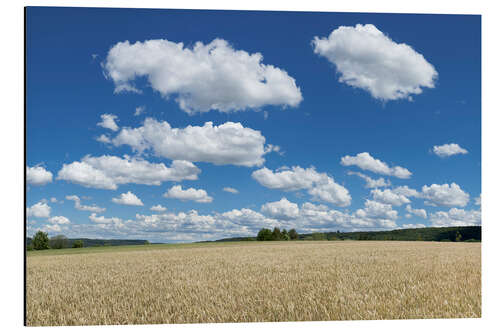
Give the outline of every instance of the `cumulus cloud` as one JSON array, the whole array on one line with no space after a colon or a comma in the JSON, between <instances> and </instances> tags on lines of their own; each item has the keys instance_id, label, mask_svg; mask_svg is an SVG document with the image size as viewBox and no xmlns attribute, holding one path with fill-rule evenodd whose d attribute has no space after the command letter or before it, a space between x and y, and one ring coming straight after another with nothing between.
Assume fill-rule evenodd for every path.
<instances>
[{"instance_id":1,"label":"cumulus cloud","mask_svg":"<svg viewBox=\"0 0 500 333\"><path fill-rule=\"evenodd\" d=\"M135 128L123 128L112 141L115 146L128 145L135 151L141 153L151 149L157 156L177 160L184 160L194 162L208 162L217 165L225 165L229 164L249 167L262 165L264 161L263 155L272 152L265 145L265 138L259 131L244 127L239 123L227 122L218 126L208 121L202 126L188 126L184 128L172 128L167 121L160 122L151 118L147 118L142 126Z\"/></svg>"},{"instance_id":2,"label":"cumulus cloud","mask_svg":"<svg viewBox=\"0 0 500 333\"><path fill-rule=\"evenodd\" d=\"M394 193L392 190L388 189L383 190L375 189L371 191L371 194L374 200L378 202L389 204L395 206L400 206L404 204L410 203L410 200L405 196L401 194Z\"/></svg>"},{"instance_id":3,"label":"cumulus cloud","mask_svg":"<svg viewBox=\"0 0 500 333\"><path fill-rule=\"evenodd\" d=\"M183 190L181 185L177 185L170 188L164 195L164 197L169 198L178 199L184 201L188 200L193 201L200 203L209 203L213 201L212 197L208 195L206 191L202 189L198 189L190 188Z\"/></svg>"},{"instance_id":4,"label":"cumulus cloud","mask_svg":"<svg viewBox=\"0 0 500 333\"><path fill-rule=\"evenodd\" d=\"M440 146L433 146L433 153L442 158L447 157L458 154L467 154L468 152L467 150L461 147L457 144L456 143L453 143L449 144L444 144Z\"/></svg>"},{"instance_id":5,"label":"cumulus cloud","mask_svg":"<svg viewBox=\"0 0 500 333\"><path fill-rule=\"evenodd\" d=\"M269 202L261 206L261 211L268 217L280 219L284 220L288 220L296 218L299 216L299 208L297 204L289 201L285 198L283 198L279 201L273 202Z\"/></svg>"},{"instance_id":6,"label":"cumulus cloud","mask_svg":"<svg viewBox=\"0 0 500 333\"><path fill-rule=\"evenodd\" d=\"M425 209L415 209L410 206L412 205L407 205L406 207L406 211L410 214L412 214L425 219L427 218L427 213Z\"/></svg>"},{"instance_id":7,"label":"cumulus cloud","mask_svg":"<svg viewBox=\"0 0 500 333\"><path fill-rule=\"evenodd\" d=\"M404 179L410 178L412 174L408 169L398 166L393 167L389 167L387 163L373 157L367 152L357 154L356 156L351 156L347 155L341 158L341 165L346 166L356 166L364 170L367 170L375 173L382 174L399 178Z\"/></svg>"},{"instance_id":8,"label":"cumulus cloud","mask_svg":"<svg viewBox=\"0 0 500 333\"><path fill-rule=\"evenodd\" d=\"M88 224L71 224L71 230L76 236L87 235L87 237L128 237L153 239L159 241L191 241L219 239L224 237L253 236L262 228L271 228L276 227L289 229L294 228L301 233L329 231L341 229L345 231L358 230L371 230L396 228L395 220L397 213L392 211L389 205L374 206L366 202L362 213L358 211L353 213L331 209L325 205L306 202L300 206L287 200L263 204L263 213L248 208L234 209L220 213L216 212L204 215L194 210L175 213L169 212L147 215L136 214L135 218L124 220L120 218L99 216L94 213L88 218L94 223Z\"/></svg>"},{"instance_id":9,"label":"cumulus cloud","mask_svg":"<svg viewBox=\"0 0 500 333\"><path fill-rule=\"evenodd\" d=\"M41 201L27 208L27 215L30 216L41 218L49 218L50 216L51 211L51 207L46 203L42 201Z\"/></svg>"},{"instance_id":10,"label":"cumulus cloud","mask_svg":"<svg viewBox=\"0 0 500 333\"><path fill-rule=\"evenodd\" d=\"M70 164L64 164L58 175L57 179L65 180L73 183L92 188L116 190L118 185L130 183L150 185L161 185L162 182L169 181L196 180L200 171L195 165L188 161L176 160L172 162L170 167L166 167L163 163L151 163L145 160L137 158L132 158L126 155L122 158L115 156L104 155L99 157L94 157L87 155L80 162L76 161Z\"/></svg>"},{"instance_id":11,"label":"cumulus cloud","mask_svg":"<svg viewBox=\"0 0 500 333\"><path fill-rule=\"evenodd\" d=\"M273 171L265 167L261 169L257 170L252 173L252 177L262 185L271 189L277 189L285 191L290 191L307 190L314 200L319 200L331 203L341 207L350 205L351 201L351 197L348 190L344 187L336 183L333 178L324 173L319 173L312 167L305 169L298 166L294 166L291 168L286 167Z\"/></svg>"},{"instance_id":12,"label":"cumulus cloud","mask_svg":"<svg viewBox=\"0 0 500 333\"><path fill-rule=\"evenodd\" d=\"M136 78L145 77L152 89L159 92L166 99L174 95L181 109L190 114L215 110L226 112L244 110L250 108L259 108L266 105L298 106L302 99L301 91L296 85L295 80L282 69L262 63L263 58L260 53L249 54L245 51L233 49L226 40L216 39L206 45L197 41L192 48L185 47L183 43L177 43L166 40L148 40L131 44L127 41L117 43L111 48L103 65L106 74L115 84L115 92L127 91L140 92L134 85Z\"/></svg>"},{"instance_id":13,"label":"cumulus cloud","mask_svg":"<svg viewBox=\"0 0 500 333\"><path fill-rule=\"evenodd\" d=\"M422 187L421 196L424 199L426 199L425 204L435 206L457 206L462 207L466 206L469 200L469 194L463 191L457 183L452 183L451 185L447 184L437 185L439 184L433 184L429 186L425 185Z\"/></svg>"},{"instance_id":14,"label":"cumulus cloud","mask_svg":"<svg viewBox=\"0 0 500 333\"><path fill-rule=\"evenodd\" d=\"M393 189L392 188L392 192L400 195L404 195L406 197L420 197L420 193L417 190L410 188L406 185L404 186L399 186Z\"/></svg>"},{"instance_id":15,"label":"cumulus cloud","mask_svg":"<svg viewBox=\"0 0 500 333\"><path fill-rule=\"evenodd\" d=\"M66 200L74 201L74 206L77 210L94 212L99 213L103 213L106 209L107 208L102 208L95 205L90 205L92 206L87 205L83 205L81 204L81 200L78 196L74 195L68 195L70 196L66 196Z\"/></svg>"},{"instance_id":16,"label":"cumulus cloud","mask_svg":"<svg viewBox=\"0 0 500 333\"><path fill-rule=\"evenodd\" d=\"M164 212L168 209L162 206L163 205L157 204L159 205L155 205L150 208L150 210L158 212Z\"/></svg>"},{"instance_id":17,"label":"cumulus cloud","mask_svg":"<svg viewBox=\"0 0 500 333\"><path fill-rule=\"evenodd\" d=\"M127 205L136 206L143 206L143 202L133 193L130 191L126 192L128 193L122 193L119 197L113 198L112 197L112 202L116 203L117 204Z\"/></svg>"},{"instance_id":18,"label":"cumulus cloud","mask_svg":"<svg viewBox=\"0 0 500 333\"><path fill-rule=\"evenodd\" d=\"M113 217L107 218L103 216L97 216L96 213L92 213L89 217L90 220L95 223L100 224L110 224L110 223L118 225L123 225L123 221L122 219L117 217Z\"/></svg>"},{"instance_id":19,"label":"cumulus cloud","mask_svg":"<svg viewBox=\"0 0 500 333\"><path fill-rule=\"evenodd\" d=\"M118 118L116 115L110 114L102 114L101 117L101 122L97 123L97 125L107 129L109 129L113 131L117 131L119 128L119 127L114 120Z\"/></svg>"},{"instance_id":20,"label":"cumulus cloud","mask_svg":"<svg viewBox=\"0 0 500 333\"><path fill-rule=\"evenodd\" d=\"M54 224L70 224L70 220L67 218L63 216L55 216L50 218L49 217L49 222L53 223Z\"/></svg>"},{"instance_id":21,"label":"cumulus cloud","mask_svg":"<svg viewBox=\"0 0 500 333\"><path fill-rule=\"evenodd\" d=\"M400 228L405 229L415 229L428 227L426 225L422 224L404 224L400 226L402 227Z\"/></svg>"},{"instance_id":22,"label":"cumulus cloud","mask_svg":"<svg viewBox=\"0 0 500 333\"><path fill-rule=\"evenodd\" d=\"M475 205L481 206L481 193L478 197L474 198L474 201Z\"/></svg>"},{"instance_id":23,"label":"cumulus cloud","mask_svg":"<svg viewBox=\"0 0 500 333\"><path fill-rule=\"evenodd\" d=\"M96 141L107 144L110 144L111 143L111 139L106 135L105 134L101 134L100 136L96 138Z\"/></svg>"},{"instance_id":24,"label":"cumulus cloud","mask_svg":"<svg viewBox=\"0 0 500 333\"><path fill-rule=\"evenodd\" d=\"M237 194L240 192L236 189L231 187L225 187L224 186L223 191L235 194Z\"/></svg>"},{"instance_id":25,"label":"cumulus cloud","mask_svg":"<svg viewBox=\"0 0 500 333\"><path fill-rule=\"evenodd\" d=\"M354 27L348 26L342 26L332 31L328 37L315 37L312 43L315 53L326 58L335 66L339 75L339 82L344 83L352 87L359 88L369 92L373 98L385 101L401 99L411 99L412 95L422 94L422 88L434 88L438 74L433 65L428 62L424 57L410 46L403 43L396 43L372 24L358 24Z\"/></svg>"},{"instance_id":26,"label":"cumulus cloud","mask_svg":"<svg viewBox=\"0 0 500 333\"><path fill-rule=\"evenodd\" d=\"M467 211L463 209L451 208L448 212L444 211L440 211L430 214L429 220L431 221L433 226L437 227L454 226L466 226L481 225L481 210L471 210Z\"/></svg>"},{"instance_id":27,"label":"cumulus cloud","mask_svg":"<svg viewBox=\"0 0 500 333\"><path fill-rule=\"evenodd\" d=\"M364 208L359 209L355 212L356 217L363 218L377 218L381 219L395 221L398 217L398 212L392 209L392 207L390 204L386 204L371 200L365 200Z\"/></svg>"},{"instance_id":28,"label":"cumulus cloud","mask_svg":"<svg viewBox=\"0 0 500 333\"><path fill-rule=\"evenodd\" d=\"M48 183L52 182L53 173L52 175L52 173L41 166L37 166L33 167L27 167L26 172L26 180L29 185L33 185L38 186L45 185Z\"/></svg>"},{"instance_id":29,"label":"cumulus cloud","mask_svg":"<svg viewBox=\"0 0 500 333\"><path fill-rule=\"evenodd\" d=\"M365 187L367 188L371 188L386 187L391 185L391 182L381 177L377 179L374 179L362 173L358 172L356 172L348 171L347 175L355 175L361 178L366 181Z\"/></svg>"},{"instance_id":30,"label":"cumulus cloud","mask_svg":"<svg viewBox=\"0 0 500 333\"><path fill-rule=\"evenodd\" d=\"M62 229L60 225L58 224L51 224L53 225L48 224L50 225L45 225L40 228L40 230L49 233L58 233L62 231Z\"/></svg>"},{"instance_id":31,"label":"cumulus cloud","mask_svg":"<svg viewBox=\"0 0 500 333\"><path fill-rule=\"evenodd\" d=\"M135 108L134 116L138 116L142 114L142 112L143 114L146 108L145 106L139 106Z\"/></svg>"}]
</instances>

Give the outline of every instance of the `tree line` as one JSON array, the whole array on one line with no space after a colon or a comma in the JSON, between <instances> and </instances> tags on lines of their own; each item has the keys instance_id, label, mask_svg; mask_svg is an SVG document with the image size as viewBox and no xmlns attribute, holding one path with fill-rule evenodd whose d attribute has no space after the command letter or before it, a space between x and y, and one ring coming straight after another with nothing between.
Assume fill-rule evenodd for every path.
<instances>
[{"instance_id":1,"label":"tree line","mask_svg":"<svg viewBox=\"0 0 500 333\"><path fill-rule=\"evenodd\" d=\"M256 237L251 237L229 238L220 241L250 240L267 241L290 240L384 240L417 241L468 242L481 241L481 226L467 226L463 227L432 227L408 229L401 229L386 231L369 231L347 232L336 231L328 232L318 232L306 234L298 234L294 228L289 231L285 229L281 230L276 227L272 230L265 228L260 229Z\"/></svg>"},{"instance_id":2,"label":"tree line","mask_svg":"<svg viewBox=\"0 0 500 333\"><path fill-rule=\"evenodd\" d=\"M67 237L63 235L59 235L49 238L47 233L42 231L38 231L34 236L30 243L26 246L28 251L35 250L55 249L70 248L70 242ZM75 240L71 242L71 248L81 248L85 246L83 240Z\"/></svg>"}]
</instances>

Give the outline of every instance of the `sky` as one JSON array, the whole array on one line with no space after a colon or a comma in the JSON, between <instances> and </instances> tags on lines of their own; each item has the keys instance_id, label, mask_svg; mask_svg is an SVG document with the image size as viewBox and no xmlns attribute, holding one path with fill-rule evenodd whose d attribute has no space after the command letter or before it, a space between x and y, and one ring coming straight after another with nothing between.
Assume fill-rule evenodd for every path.
<instances>
[{"instance_id":1,"label":"sky","mask_svg":"<svg viewBox=\"0 0 500 333\"><path fill-rule=\"evenodd\" d=\"M155 242L185 242L254 235L262 228L295 228L298 232L376 230L432 226L481 225L481 16L472 15L427 15L339 13L108 9L29 7L26 18L26 93L27 229L30 236L38 230L74 237L145 239Z\"/></svg>"}]
</instances>

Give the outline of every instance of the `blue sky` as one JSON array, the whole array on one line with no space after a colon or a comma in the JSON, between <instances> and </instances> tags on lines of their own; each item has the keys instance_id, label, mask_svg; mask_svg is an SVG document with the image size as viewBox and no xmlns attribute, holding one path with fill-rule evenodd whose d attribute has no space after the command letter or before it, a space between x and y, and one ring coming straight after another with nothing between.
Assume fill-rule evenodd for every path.
<instances>
[{"instance_id":1,"label":"blue sky","mask_svg":"<svg viewBox=\"0 0 500 333\"><path fill-rule=\"evenodd\" d=\"M27 12L27 99L28 235L40 229L73 237L138 238L164 242L203 240L254 234L262 227L296 228L300 232L331 230L377 230L417 226L480 225L481 159L481 16L332 13L48 8L31 8ZM361 177L380 181L370 189ZM100 127L102 117L115 119ZM154 205L161 205L166 211L151 211ZM238 193L224 192L225 187L236 189ZM184 176L171 177L172 169ZM173 160L184 161L173 168ZM144 110L135 116L137 107ZM128 170L116 167L127 164Z\"/></svg>"}]
</instances>

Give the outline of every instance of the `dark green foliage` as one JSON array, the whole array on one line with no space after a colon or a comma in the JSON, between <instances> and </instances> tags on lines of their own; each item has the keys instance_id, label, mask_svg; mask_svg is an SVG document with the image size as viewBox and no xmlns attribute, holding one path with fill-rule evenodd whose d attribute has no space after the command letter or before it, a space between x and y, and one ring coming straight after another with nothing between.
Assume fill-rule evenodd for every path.
<instances>
[{"instance_id":1,"label":"dark green foliage","mask_svg":"<svg viewBox=\"0 0 500 333\"><path fill-rule=\"evenodd\" d=\"M277 227L276 227L271 231L272 230L266 228L262 228L259 232L256 239L259 241L287 241L291 239L291 237L290 233L291 233L293 229L289 231L288 233L286 229L281 230ZM228 240L233 241L237 240L235 239L237 238L228 238L230 239L220 240L223 241ZM248 239L242 239L245 240L254 240L250 238L246 238Z\"/></svg>"},{"instance_id":2,"label":"dark green foliage","mask_svg":"<svg viewBox=\"0 0 500 333\"><path fill-rule=\"evenodd\" d=\"M289 234L288 233L286 229L283 229L281 232L281 239L284 240L290 240Z\"/></svg>"},{"instance_id":3,"label":"dark green foliage","mask_svg":"<svg viewBox=\"0 0 500 333\"><path fill-rule=\"evenodd\" d=\"M147 240L134 240L112 239L97 239L81 238L73 239L69 238L68 241L68 247L73 247L74 242L79 241L83 241L84 247L91 247L99 245L99 246L108 245L114 246L127 245L141 245L146 244ZM33 239L29 237L27 239L27 245L32 245Z\"/></svg>"},{"instance_id":4,"label":"dark green foliage","mask_svg":"<svg viewBox=\"0 0 500 333\"><path fill-rule=\"evenodd\" d=\"M281 240L281 233L279 228L277 227L275 227L272 232L272 240L275 241Z\"/></svg>"},{"instance_id":5,"label":"dark green foliage","mask_svg":"<svg viewBox=\"0 0 500 333\"><path fill-rule=\"evenodd\" d=\"M58 249L67 248L69 243L67 237L63 235L58 235L51 238L50 237L49 244L50 248L54 249Z\"/></svg>"},{"instance_id":6,"label":"dark green foliage","mask_svg":"<svg viewBox=\"0 0 500 333\"><path fill-rule=\"evenodd\" d=\"M290 232L289 230L288 234L291 240L295 240L299 238L299 236L295 229L290 229Z\"/></svg>"},{"instance_id":7,"label":"dark green foliage","mask_svg":"<svg viewBox=\"0 0 500 333\"><path fill-rule=\"evenodd\" d=\"M83 248L84 246L84 244L82 240L76 240L75 242L74 240L72 247L75 248Z\"/></svg>"},{"instance_id":8,"label":"dark green foliage","mask_svg":"<svg viewBox=\"0 0 500 333\"><path fill-rule=\"evenodd\" d=\"M388 240L411 241L440 241L444 239L451 241L457 241L457 232L460 234L459 241L466 241L470 239L481 241L481 226L470 226L466 227L433 227L413 229L400 229L389 231L346 232L331 232L325 233L328 240L333 236L341 240ZM299 240L308 240L312 238L312 234L299 234Z\"/></svg>"},{"instance_id":9,"label":"dark green foliage","mask_svg":"<svg viewBox=\"0 0 500 333\"><path fill-rule=\"evenodd\" d=\"M257 236L257 240L260 241L267 241L272 240L272 232L271 230L266 228L262 228L259 232Z\"/></svg>"},{"instance_id":10,"label":"dark green foliage","mask_svg":"<svg viewBox=\"0 0 500 333\"><path fill-rule=\"evenodd\" d=\"M26 251L33 251L34 249L32 245L30 244L31 245L27 245L26 249L28 250Z\"/></svg>"},{"instance_id":11,"label":"dark green foliage","mask_svg":"<svg viewBox=\"0 0 500 333\"><path fill-rule=\"evenodd\" d=\"M326 239L326 235L324 233L320 233L316 232L311 234L312 240L324 240Z\"/></svg>"},{"instance_id":12,"label":"dark green foliage","mask_svg":"<svg viewBox=\"0 0 500 333\"><path fill-rule=\"evenodd\" d=\"M38 231L33 238L32 243L33 248L36 250L40 250L49 249L49 241L48 234L44 232L40 231Z\"/></svg>"},{"instance_id":13,"label":"dark green foliage","mask_svg":"<svg viewBox=\"0 0 500 333\"><path fill-rule=\"evenodd\" d=\"M462 237L459 231L456 232L455 241L457 242L461 241Z\"/></svg>"}]
</instances>

